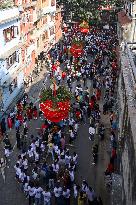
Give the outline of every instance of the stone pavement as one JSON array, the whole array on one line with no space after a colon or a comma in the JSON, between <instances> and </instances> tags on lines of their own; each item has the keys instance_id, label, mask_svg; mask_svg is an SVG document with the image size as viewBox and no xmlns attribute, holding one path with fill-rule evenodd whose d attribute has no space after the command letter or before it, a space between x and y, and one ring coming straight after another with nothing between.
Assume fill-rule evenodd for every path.
<instances>
[{"instance_id":1,"label":"stone pavement","mask_svg":"<svg viewBox=\"0 0 136 205\"><path fill-rule=\"evenodd\" d=\"M98 165L92 165L92 143L89 139L88 129L89 127L89 120L85 125L81 124L79 128L79 133L73 147L69 148L72 150L76 150L79 156L79 165L76 176L78 180L79 184L81 184L81 180L84 179L88 180L89 185L93 187L97 194L101 196L103 201L103 205L110 205L110 196L105 188L104 183L104 172L106 168L109 161L109 157L107 153L108 148L109 128L108 130L109 124L109 120L107 116L102 116L102 121L106 128L105 140L99 144L99 154ZM8 170L6 167L6 183L4 184L1 175L0 178L0 205L28 205L28 200L26 200L22 191L15 179L15 174L13 166L15 165L16 159L18 154L18 150L16 149L15 142L15 131L13 130L8 132L12 143L14 147L13 153L11 155L10 167ZM28 91L29 95L34 102L38 103L37 99L39 95L40 90L43 86L43 80L46 80L43 72L35 83L31 87ZM37 132L36 128L40 127L42 121L39 119L35 121L33 119L29 124L30 133L35 135ZM91 91L92 91L91 83L88 79L87 84ZM2 152L3 148L1 142L0 147L0 154L2 157ZM76 84L75 82L73 85L73 91L74 91ZM100 101L100 108L102 112L102 104ZM49 82L48 77L47 79L47 85Z\"/></svg>"}]
</instances>

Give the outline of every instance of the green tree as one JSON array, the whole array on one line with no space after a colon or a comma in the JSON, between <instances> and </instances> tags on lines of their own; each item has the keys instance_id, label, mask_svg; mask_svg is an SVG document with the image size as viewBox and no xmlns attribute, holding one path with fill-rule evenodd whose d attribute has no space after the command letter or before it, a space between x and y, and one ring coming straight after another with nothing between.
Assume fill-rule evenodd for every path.
<instances>
[{"instance_id":1,"label":"green tree","mask_svg":"<svg viewBox=\"0 0 136 205\"><path fill-rule=\"evenodd\" d=\"M6 9L12 7L14 4L13 0L0 0L0 9Z\"/></svg>"},{"instance_id":2,"label":"green tree","mask_svg":"<svg viewBox=\"0 0 136 205\"><path fill-rule=\"evenodd\" d=\"M118 3L121 1L119 0L60 0L59 2L61 5L62 3L64 7L65 15L71 15L73 20L77 19L78 20L84 20L89 21L89 19L99 19L100 17L100 10L101 6L108 6L106 5L118 6Z\"/></svg>"}]
</instances>

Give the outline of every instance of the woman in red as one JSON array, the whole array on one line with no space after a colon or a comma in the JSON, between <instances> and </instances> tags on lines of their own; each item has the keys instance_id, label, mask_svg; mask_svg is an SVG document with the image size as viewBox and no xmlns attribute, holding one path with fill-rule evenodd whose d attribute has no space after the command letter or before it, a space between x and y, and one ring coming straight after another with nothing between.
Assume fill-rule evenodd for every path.
<instances>
[{"instance_id":1,"label":"woman in red","mask_svg":"<svg viewBox=\"0 0 136 205\"><path fill-rule=\"evenodd\" d=\"M17 106L17 110L20 112L24 111L23 110L23 106L21 102L18 102Z\"/></svg>"},{"instance_id":2,"label":"woman in red","mask_svg":"<svg viewBox=\"0 0 136 205\"><path fill-rule=\"evenodd\" d=\"M98 87L96 90L96 100L99 101L101 96L101 91Z\"/></svg>"},{"instance_id":3,"label":"woman in red","mask_svg":"<svg viewBox=\"0 0 136 205\"><path fill-rule=\"evenodd\" d=\"M33 118L36 120L38 118L38 114L36 106L34 106L33 111Z\"/></svg>"},{"instance_id":4,"label":"woman in red","mask_svg":"<svg viewBox=\"0 0 136 205\"><path fill-rule=\"evenodd\" d=\"M64 80L66 76L66 72L62 72L62 79Z\"/></svg>"},{"instance_id":5,"label":"woman in red","mask_svg":"<svg viewBox=\"0 0 136 205\"><path fill-rule=\"evenodd\" d=\"M9 129L12 129L12 120L10 116L10 114L7 119L7 124Z\"/></svg>"},{"instance_id":6,"label":"woman in red","mask_svg":"<svg viewBox=\"0 0 136 205\"><path fill-rule=\"evenodd\" d=\"M80 120L81 119L81 115L80 110L76 110L76 113L75 113L77 120Z\"/></svg>"},{"instance_id":7,"label":"woman in red","mask_svg":"<svg viewBox=\"0 0 136 205\"><path fill-rule=\"evenodd\" d=\"M93 110L94 108L94 101L95 100L91 99L89 105L90 105L90 109Z\"/></svg>"},{"instance_id":8,"label":"woman in red","mask_svg":"<svg viewBox=\"0 0 136 205\"><path fill-rule=\"evenodd\" d=\"M23 119L22 112L18 112L16 117L20 122L21 125L23 123Z\"/></svg>"},{"instance_id":9,"label":"woman in red","mask_svg":"<svg viewBox=\"0 0 136 205\"><path fill-rule=\"evenodd\" d=\"M33 111L31 107L28 107L27 112L26 110L27 116L29 121L32 119Z\"/></svg>"}]
</instances>

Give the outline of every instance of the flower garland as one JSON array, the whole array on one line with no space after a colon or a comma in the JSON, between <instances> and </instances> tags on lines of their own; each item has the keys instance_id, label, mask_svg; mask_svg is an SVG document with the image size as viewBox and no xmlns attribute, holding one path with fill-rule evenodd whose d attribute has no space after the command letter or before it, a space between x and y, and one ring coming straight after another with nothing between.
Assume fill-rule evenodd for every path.
<instances>
[{"instance_id":1,"label":"flower garland","mask_svg":"<svg viewBox=\"0 0 136 205\"><path fill-rule=\"evenodd\" d=\"M80 24L80 28L87 29L89 29L89 24L87 22L83 21L84 22Z\"/></svg>"},{"instance_id":2,"label":"flower garland","mask_svg":"<svg viewBox=\"0 0 136 205\"><path fill-rule=\"evenodd\" d=\"M84 42L83 41L78 39L79 38L74 38L71 43L73 45L75 45L79 47L83 47L84 46Z\"/></svg>"}]
</instances>

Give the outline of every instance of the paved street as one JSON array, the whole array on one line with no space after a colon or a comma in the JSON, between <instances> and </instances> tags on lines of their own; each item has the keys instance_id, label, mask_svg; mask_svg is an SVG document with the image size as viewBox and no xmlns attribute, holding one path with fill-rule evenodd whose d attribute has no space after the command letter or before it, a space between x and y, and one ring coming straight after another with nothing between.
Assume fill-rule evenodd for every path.
<instances>
[{"instance_id":1,"label":"paved street","mask_svg":"<svg viewBox=\"0 0 136 205\"><path fill-rule=\"evenodd\" d=\"M74 147L69 148L72 150L76 150L79 156L79 165L76 176L80 184L82 179L86 179L92 187L96 190L97 194L101 196L105 205L109 205L109 195L105 189L104 184L104 179L103 174L107 165L109 158L107 152L108 141L109 131L110 130L106 129L106 139L100 144L99 153L99 161L97 166L92 165L92 157L91 153L92 147L92 142L89 140L88 135L89 121L84 125L85 124L80 124L78 137L77 138L74 144ZM6 167L6 182L4 185L2 177L0 175L0 188L1 186L0 195L0 204L7 205L27 205L29 200L25 199L25 198L20 186L19 185L16 181L15 176L14 168L13 167L15 164L18 153L18 150L16 149L15 140L15 134L14 130L10 131L9 130L9 134L12 144L14 147L13 153L11 155L10 167L8 170ZM37 102L38 95L40 90L43 86L43 80L45 80L45 78L42 71L40 76L37 78L35 82L28 91L30 98L33 102ZM32 120L29 124L29 129L31 134L36 134L37 130L35 129L41 126L42 121L40 120L35 120L37 121ZM102 120L106 128L107 127L108 129L109 123L108 119L107 121L107 116L102 116ZM90 88L90 90L92 90L90 81L88 81L87 84ZM73 90L75 89L76 83L73 83ZM1 151L3 150L2 143L1 145ZM47 80L47 85L49 82L47 78Z\"/></svg>"}]
</instances>

